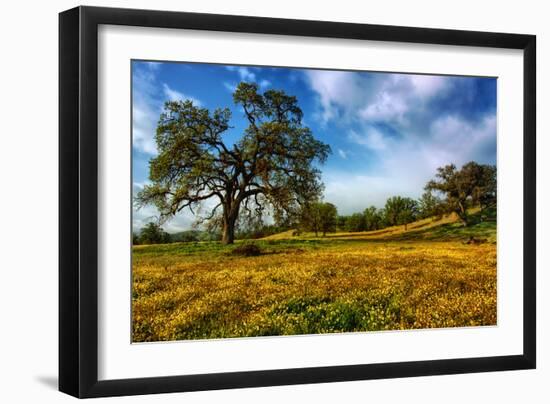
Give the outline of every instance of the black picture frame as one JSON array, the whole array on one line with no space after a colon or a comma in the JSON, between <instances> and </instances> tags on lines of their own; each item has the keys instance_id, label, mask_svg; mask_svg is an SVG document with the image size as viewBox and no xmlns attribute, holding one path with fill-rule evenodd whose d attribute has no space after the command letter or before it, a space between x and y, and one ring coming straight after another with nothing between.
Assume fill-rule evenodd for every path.
<instances>
[{"instance_id":1,"label":"black picture frame","mask_svg":"<svg viewBox=\"0 0 550 404\"><path fill-rule=\"evenodd\" d=\"M283 385L495 371L535 368L536 364L536 201L536 36L527 35L315 21L110 8L78 7L59 14L59 285L59 390L79 398ZM255 371L98 381L98 372L98 127L98 28L100 24L301 36L447 45L459 45L492 48L506 48L523 50L524 69L523 86L523 137L524 145L523 168L523 220L523 354L519 355L472 358Z\"/></svg>"}]
</instances>

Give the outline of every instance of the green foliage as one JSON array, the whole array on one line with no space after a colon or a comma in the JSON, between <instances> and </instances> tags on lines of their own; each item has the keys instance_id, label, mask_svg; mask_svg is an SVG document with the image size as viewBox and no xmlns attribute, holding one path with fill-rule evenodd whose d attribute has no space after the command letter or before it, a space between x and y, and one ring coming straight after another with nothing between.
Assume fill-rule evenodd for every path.
<instances>
[{"instance_id":1,"label":"green foliage","mask_svg":"<svg viewBox=\"0 0 550 404\"><path fill-rule=\"evenodd\" d=\"M365 230L369 231L378 230L384 226L384 221L383 216L384 212L382 212L372 205L371 207L367 208L363 213L365 225Z\"/></svg>"},{"instance_id":2,"label":"green foliage","mask_svg":"<svg viewBox=\"0 0 550 404\"><path fill-rule=\"evenodd\" d=\"M389 329L398 320L399 310L398 299L386 299L377 300L366 294L361 300L343 299L336 300L304 297L300 298L294 298L274 306L268 314L269 333L280 334L313 334L333 332L349 332L363 330L374 330Z\"/></svg>"},{"instance_id":3,"label":"green foliage","mask_svg":"<svg viewBox=\"0 0 550 404\"><path fill-rule=\"evenodd\" d=\"M459 170L452 164L438 168L435 179L427 183L425 189L428 191L436 191L445 195L447 210L451 212L455 212L460 218L465 225L468 221L468 208L476 205L480 205L485 208L496 204L497 193L496 182L496 167L491 165L483 165L472 161L466 164Z\"/></svg>"},{"instance_id":4,"label":"green foliage","mask_svg":"<svg viewBox=\"0 0 550 404\"><path fill-rule=\"evenodd\" d=\"M158 224L153 222L149 222L146 226L141 229L139 237L139 244L161 244L170 242L170 235L163 230Z\"/></svg>"},{"instance_id":5,"label":"green foliage","mask_svg":"<svg viewBox=\"0 0 550 404\"><path fill-rule=\"evenodd\" d=\"M337 217L337 229L341 231L347 230L346 229L347 216L340 215L338 216Z\"/></svg>"},{"instance_id":6,"label":"green foliage","mask_svg":"<svg viewBox=\"0 0 550 404\"><path fill-rule=\"evenodd\" d=\"M313 202L315 203L310 203L304 206L301 211L300 223L301 227L307 231L315 232L316 236L322 231L324 237L329 232L335 232L337 223L337 209L335 205L327 202Z\"/></svg>"},{"instance_id":7,"label":"green foliage","mask_svg":"<svg viewBox=\"0 0 550 404\"><path fill-rule=\"evenodd\" d=\"M430 191L425 191L418 202L418 218L423 219L431 217L438 218L442 216L445 212L446 208L444 202L440 198L436 196Z\"/></svg>"},{"instance_id":8,"label":"green foliage","mask_svg":"<svg viewBox=\"0 0 550 404\"><path fill-rule=\"evenodd\" d=\"M322 203L319 207L319 212L321 224L321 230L324 236L329 232L336 232L337 210L336 206L330 203Z\"/></svg>"},{"instance_id":9,"label":"green foliage","mask_svg":"<svg viewBox=\"0 0 550 404\"><path fill-rule=\"evenodd\" d=\"M346 221L346 225L345 227L347 231L352 232L357 232L364 231L365 229L365 219L362 213L355 213L350 216L348 216Z\"/></svg>"},{"instance_id":10,"label":"green foliage","mask_svg":"<svg viewBox=\"0 0 550 404\"><path fill-rule=\"evenodd\" d=\"M386 221L390 226L401 225L406 225L416 220L418 212L418 206L416 201L407 197L395 196L390 198L386 201L385 208Z\"/></svg>"}]
</instances>

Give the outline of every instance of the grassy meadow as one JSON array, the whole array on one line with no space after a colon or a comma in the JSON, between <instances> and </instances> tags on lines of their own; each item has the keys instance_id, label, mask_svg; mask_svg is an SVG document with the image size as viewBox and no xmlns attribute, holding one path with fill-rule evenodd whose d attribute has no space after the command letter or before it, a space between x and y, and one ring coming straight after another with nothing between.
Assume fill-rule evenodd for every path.
<instances>
[{"instance_id":1,"label":"grassy meadow","mask_svg":"<svg viewBox=\"0 0 550 404\"><path fill-rule=\"evenodd\" d=\"M308 233L296 236L290 231L254 241L238 241L233 245L224 245L218 242L196 242L133 246L132 304L133 342L282 335L495 325L497 317L496 246L496 221L482 221L463 228L452 214L437 220L427 219L404 226L392 227L377 231L353 233L344 232L318 237ZM242 245L254 243L253 255L235 253Z\"/></svg>"}]
</instances>

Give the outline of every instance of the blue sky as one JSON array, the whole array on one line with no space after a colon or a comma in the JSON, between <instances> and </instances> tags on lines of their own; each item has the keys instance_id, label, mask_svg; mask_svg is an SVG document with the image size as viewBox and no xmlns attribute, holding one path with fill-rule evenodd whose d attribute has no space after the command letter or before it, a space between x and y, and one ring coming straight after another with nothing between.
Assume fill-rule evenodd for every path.
<instances>
[{"instance_id":1,"label":"blue sky","mask_svg":"<svg viewBox=\"0 0 550 404\"><path fill-rule=\"evenodd\" d=\"M451 163L459 166L471 160L481 163L496 164L496 79L467 77L321 70L290 68L237 66L185 63L132 61L133 127L133 188L135 193L148 183L148 160L157 154L153 135L164 102L168 100L191 99L196 105L213 110L218 107L229 107L232 112L232 127L225 136L226 143L231 144L240 138L246 125L243 113L232 101L232 92L239 81L256 82L262 91L272 88L279 89L296 96L304 114L304 124L310 127L316 137L331 146L332 152L322 169L322 178L325 185L325 200L336 205L340 214L358 212L371 205L382 207L387 197L399 195L417 198L422 194L425 183L434 176L437 167ZM189 229L195 218L190 212L183 212L163 226L171 232ZM157 213L152 206L134 212L133 228L138 230Z\"/></svg>"}]
</instances>

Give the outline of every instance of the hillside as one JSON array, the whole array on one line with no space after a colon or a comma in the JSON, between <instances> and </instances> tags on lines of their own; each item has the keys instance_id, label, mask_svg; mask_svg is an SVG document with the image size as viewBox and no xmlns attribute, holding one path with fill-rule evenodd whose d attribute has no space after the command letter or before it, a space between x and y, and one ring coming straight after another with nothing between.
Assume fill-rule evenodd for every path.
<instances>
[{"instance_id":1,"label":"hillside","mask_svg":"<svg viewBox=\"0 0 550 404\"><path fill-rule=\"evenodd\" d=\"M406 226L402 225L389 227L380 230L359 232L345 232L327 233L325 237L320 236L316 237L314 233L304 232L297 236L295 230L290 230L269 236L261 240L308 239L335 239L350 240L357 239L376 240L380 239L387 240L409 240L418 239L448 241L453 240L466 240L470 237L485 239L489 242L496 242L496 212L492 211L488 212L483 212L483 219L479 208L470 210L472 224L466 227L461 224L456 214L453 213L439 218L429 218L416 221L411 223Z\"/></svg>"}]
</instances>

